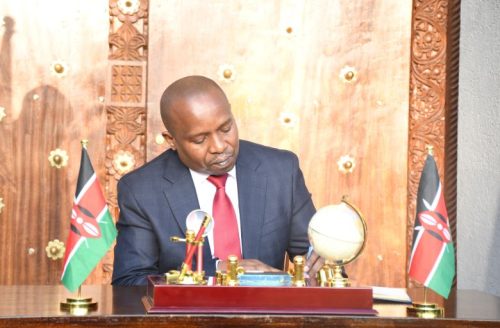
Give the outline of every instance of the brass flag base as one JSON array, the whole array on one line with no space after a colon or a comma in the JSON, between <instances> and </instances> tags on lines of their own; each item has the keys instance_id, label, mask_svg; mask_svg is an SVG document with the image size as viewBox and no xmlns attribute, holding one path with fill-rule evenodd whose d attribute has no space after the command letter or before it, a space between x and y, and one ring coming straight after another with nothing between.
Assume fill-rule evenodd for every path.
<instances>
[{"instance_id":1,"label":"brass flag base","mask_svg":"<svg viewBox=\"0 0 500 328\"><path fill-rule=\"evenodd\" d=\"M97 302L92 302L92 298L67 298L67 302L60 302L60 309L73 315L85 315L92 311L97 311Z\"/></svg>"},{"instance_id":2,"label":"brass flag base","mask_svg":"<svg viewBox=\"0 0 500 328\"><path fill-rule=\"evenodd\" d=\"M412 303L412 306L407 307L407 315L412 317L425 318L442 318L444 315L444 308L440 307L434 303L420 303L414 302L416 303Z\"/></svg>"}]
</instances>

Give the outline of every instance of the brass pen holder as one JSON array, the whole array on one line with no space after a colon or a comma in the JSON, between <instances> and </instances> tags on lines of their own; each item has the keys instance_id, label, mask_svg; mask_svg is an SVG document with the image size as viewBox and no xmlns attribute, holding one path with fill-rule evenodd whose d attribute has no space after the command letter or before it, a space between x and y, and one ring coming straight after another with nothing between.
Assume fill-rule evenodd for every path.
<instances>
[{"instance_id":1,"label":"brass pen holder","mask_svg":"<svg viewBox=\"0 0 500 328\"><path fill-rule=\"evenodd\" d=\"M167 284L192 285L204 285L208 283L205 277L205 272L200 269L193 271L191 266L191 262L187 263L183 263L180 270L172 270L166 273L165 274L165 279ZM172 242L186 242L186 257L190 248L197 247L200 254L203 247L203 239L197 242L194 231L190 230L186 230L186 238L182 238L175 236L170 238Z\"/></svg>"},{"instance_id":2,"label":"brass pen holder","mask_svg":"<svg viewBox=\"0 0 500 328\"><path fill-rule=\"evenodd\" d=\"M296 287L302 287L306 286L306 283L304 275L305 258L302 256L295 256L293 260L293 270L290 270L289 273L292 277L292 285Z\"/></svg>"},{"instance_id":3,"label":"brass pen holder","mask_svg":"<svg viewBox=\"0 0 500 328\"><path fill-rule=\"evenodd\" d=\"M239 266L238 257L233 255L229 255L227 261L227 268L226 272L218 271L216 273L216 284L223 286L239 286L239 280L238 275L245 273L244 268Z\"/></svg>"}]
</instances>

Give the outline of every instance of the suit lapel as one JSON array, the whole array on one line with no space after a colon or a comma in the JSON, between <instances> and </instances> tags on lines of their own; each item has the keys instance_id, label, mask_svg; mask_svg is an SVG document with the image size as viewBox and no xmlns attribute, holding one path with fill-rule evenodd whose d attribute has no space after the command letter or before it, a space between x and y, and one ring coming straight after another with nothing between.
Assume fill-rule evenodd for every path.
<instances>
[{"instance_id":1,"label":"suit lapel","mask_svg":"<svg viewBox=\"0 0 500 328\"><path fill-rule=\"evenodd\" d=\"M237 176L240 218L242 241L243 258L258 258L260 251L260 238L264 215L267 181L267 177L262 173L257 170L260 163L255 157L250 154L246 153L241 149L237 164L237 168L236 172ZM240 147L245 148L242 142Z\"/></svg>"},{"instance_id":2,"label":"suit lapel","mask_svg":"<svg viewBox=\"0 0 500 328\"><path fill-rule=\"evenodd\" d=\"M244 258L258 258L260 251L260 237L264 216L267 182L267 178L264 173L257 171L261 161L255 159L255 155L245 152L245 144L242 141L240 152L237 163L237 170L238 196L242 241L242 249ZM199 209L199 203L196 195L196 191L189 171L180 161L175 152L170 151L167 156L165 169L163 177L168 185L163 191L172 212L174 218L183 234L186 232L186 217L193 209ZM210 250L207 241L204 246L204 253L210 254Z\"/></svg>"},{"instance_id":3,"label":"suit lapel","mask_svg":"<svg viewBox=\"0 0 500 328\"><path fill-rule=\"evenodd\" d=\"M166 161L166 165L163 177L167 180L168 187L165 187L163 191L175 219L181 231L184 234L186 230L186 217L192 210L199 209L199 203L196 195L196 191L189 171L180 161L176 153L171 151Z\"/></svg>"},{"instance_id":4,"label":"suit lapel","mask_svg":"<svg viewBox=\"0 0 500 328\"><path fill-rule=\"evenodd\" d=\"M195 189L189 169L182 164L175 152L170 152L167 161L163 177L168 185L163 191L177 224L183 235L185 235L186 229L186 217L191 211L200 208ZM208 240L206 240L203 247L204 269L210 272L215 272L214 261L212 260L212 256ZM196 257L193 262L196 263Z\"/></svg>"}]
</instances>

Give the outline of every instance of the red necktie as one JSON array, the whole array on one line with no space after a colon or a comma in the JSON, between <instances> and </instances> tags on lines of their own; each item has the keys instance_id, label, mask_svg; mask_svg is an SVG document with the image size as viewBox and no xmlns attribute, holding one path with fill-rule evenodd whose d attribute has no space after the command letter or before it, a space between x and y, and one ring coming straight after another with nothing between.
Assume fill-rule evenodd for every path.
<instances>
[{"instance_id":1,"label":"red necktie","mask_svg":"<svg viewBox=\"0 0 500 328\"><path fill-rule=\"evenodd\" d=\"M216 186L216 191L213 203L213 216L215 225L214 226L213 236L214 242L214 256L222 260L227 260L228 255L235 255L239 258L241 258L241 251L239 233L237 220L235 212L231 202L225 191L225 186L228 174L217 176L210 176L206 179Z\"/></svg>"}]
</instances>

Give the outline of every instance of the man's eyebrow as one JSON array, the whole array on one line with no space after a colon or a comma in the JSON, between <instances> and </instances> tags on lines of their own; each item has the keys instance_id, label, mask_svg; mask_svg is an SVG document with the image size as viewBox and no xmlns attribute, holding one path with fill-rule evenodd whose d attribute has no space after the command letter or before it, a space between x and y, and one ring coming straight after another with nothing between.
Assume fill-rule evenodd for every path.
<instances>
[{"instance_id":1,"label":"man's eyebrow","mask_svg":"<svg viewBox=\"0 0 500 328\"><path fill-rule=\"evenodd\" d=\"M233 119L232 118L231 116L230 118L221 124L220 124L218 128L224 127L225 126L231 123Z\"/></svg>"},{"instance_id":2,"label":"man's eyebrow","mask_svg":"<svg viewBox=\"0 0 500 328\"><path fill-rule=\"evenodd\" d=\"M208 135L211 132L198 132L200 133L191 134L187 134L186 137L189 138L196 138L196 137ZM233 117L231 117L229 118L218 126L217 129L219 129L229 124L233 121Z\"/></svg>"},{"instance_id":3,"label":"man's eyebrow","mask_svg":"<svg viewBox=\"0 0 500 328\"><path fill-rule=\"evenodd\" d=\"M191 139L194 138L207 135L210 133L208 132L199 132L199 133L188 135L187 134L187 138Z\"/></svg>"}]
</instances>

